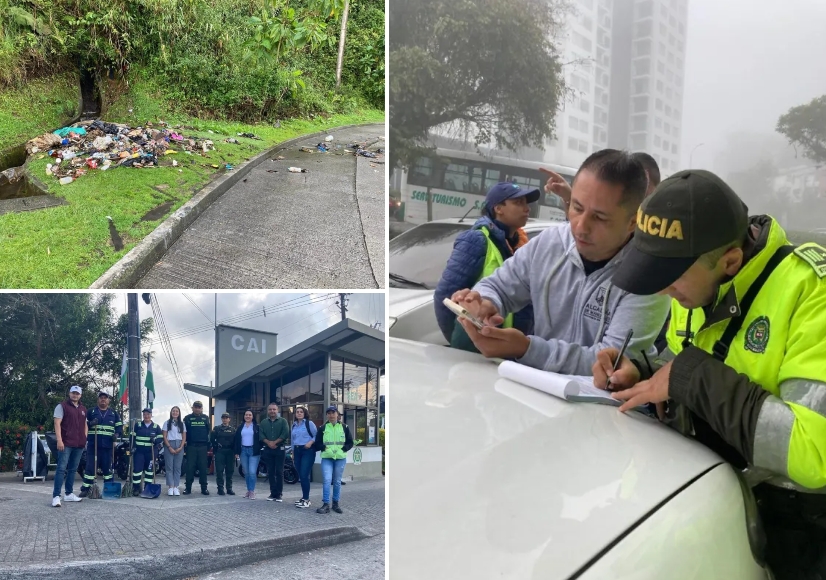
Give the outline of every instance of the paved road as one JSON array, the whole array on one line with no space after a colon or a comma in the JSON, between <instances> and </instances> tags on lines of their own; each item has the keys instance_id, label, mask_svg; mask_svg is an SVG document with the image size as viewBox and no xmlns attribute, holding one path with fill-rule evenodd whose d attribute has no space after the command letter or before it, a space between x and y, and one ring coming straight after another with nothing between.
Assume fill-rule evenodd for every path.
<instances>
[{"instance_id":1,"label":"paved road","mask_svg":"<svg viewBox=\"0 0 826 580\"><path fill-rule=\"evenodd\" d=\"M334 149L328 154L300 152L300 146L315 146L319 139L315 138L275 153L271 157L284 156L284 160L265 160L231 188L203 213L138 284L137 288L183 288L190 289L233 288L340 288L363 289L384 287L385 209L384 165ZM372 144L372 149L384 148L384 125L370 125L334 132L333 144L345 146L354 142ZM310 172L296 174L286 171L291 165L307 168Z\"/></svg>"},{"instance_id":2,"label":"paved road","mask_svg":"<svg viewBox=\"0 0 826 580\"><path fill-rule=\"evenodd\" d=\"M282 580L306 580L310 578L328 578L336 580L385 580L385 536L382 534L363 540L296 554L273 560L269 560L252 565L198 576L196 580L271 580L275 578Z\"/></svg>"},{"instance_id":3,"label":"paved road","mask_svg":"<svg viewBox=\"0 0 826 580\"><path fill-rule=\"evenodd\" d=\"M88 578L88 566L93 565L102 576L115 575L122 580L135 577L180 578L296 553L301 551L384 534L384 478L349 482L342 490L342 514L317 514L314 509L296 509L292 503L301 496L300 486L285 486L283 503L244 500L241 494L232 497L213 494L172 497L164 495L156 499L128 498L112 501L86 499L79 503L66 503L59 509L50 506L53 481L24 484L18 480L0 482L0 578ZM320 504L321 484L313 484L311 496L314 506Z\"/></svg>"}]
</instances>

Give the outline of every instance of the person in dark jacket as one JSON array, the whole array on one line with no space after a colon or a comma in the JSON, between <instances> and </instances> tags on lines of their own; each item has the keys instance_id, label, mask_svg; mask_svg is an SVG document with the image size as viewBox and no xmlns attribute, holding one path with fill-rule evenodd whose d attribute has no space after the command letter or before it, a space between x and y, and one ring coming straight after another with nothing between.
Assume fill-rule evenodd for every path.
<instances>
[{"instance_id":1,"label":"person in dark jacket","mask_svg":"<svg viewBox=\"0 0 826 580\"><path fill-rule=\"evenodd\" d=\"M249 409L244 412L244 422L235 432L235 456L241 463L244 473L247 490L244 499L255 499L255 487L262 446L260 439L259 425L255 422L253 411Z\"/></svg>"},{"instance_id":2,"label":"person in dark jacket","mask_svg":"<svg viewBox=\"0 0 826 580\"><path fill-rule=\"evenodd\" d=\"M236 429L230 425L230 415L227 411L222 414L222 424L214 427L211 436L211 444L213 451L216 478L216 482L218 489L218 495L224 495L224 475L226 478L226 494L231 495L236 495L232 489L232 476L235 465L235 435Z\"/></svg>"},{"instance_id":3,"label":"person in dark jacket","mask_svg":"<svg viewBox=\"0 0 826 580\"><path fill-rule=\"evenodd\" d=\"M83 389L76 385L71 387L67 399L55 407L54 414L54 420L58 451L58 459L54 482L52 507L61 507L61 487L65 484L64 500L68 502L77 502L83 499L73 493L74 478L81 460L88 434L87 413L86 409L80 401Z\"/></svg>"},{"instance_id":4,"label":"person in dark jacket","mask_svg":"<svg viewBox=\"0 0 826 580\"><path fill-rule=\"evenodd\" d=\"M478 352L457 320L456 315L443 304L443 300L452 296L456 291L474 286L478 280L489 275L518 249L529 242L523 228L527 222L530 212L529 204L537 201L540 195L539 188L521 188L518 184L503 182L493 186L487 193L481 216L471 229L459 235L454 243L454 248L434 294L434 305L439 326L443 334L452 347L474 352ZM533 309L529 306L514 314L512 320L506 320L505 325L519 329L527 335L531 334L533 329Z\"/></svg>"},{"instance_id":5,"label":"person in dark jacket","mask_svg":"<svg viewBox=\"0 0 826 580\"><path fill-rule=\"evenodd\" d=\"M199 481L203 495L210 495L207 488L208 450L210 436L209 417L203 413L203 405L201 401L195 401L192 406L193 413L185 417L183 421L187 434L185 445L186 474L184 495L189 495L193 484L195 471L199 470Z\"/></svg>"}]
</instances>

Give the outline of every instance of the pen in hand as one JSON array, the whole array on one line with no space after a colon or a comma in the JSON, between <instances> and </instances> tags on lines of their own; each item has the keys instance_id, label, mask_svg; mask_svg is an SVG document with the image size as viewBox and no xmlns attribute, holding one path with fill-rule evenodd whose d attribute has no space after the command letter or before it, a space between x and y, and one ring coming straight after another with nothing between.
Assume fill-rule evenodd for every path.
<instances>
[{"instance_id":1,"label":"pen in hand","mask_svg":"<svg viewBox=\"0 0 826 580\"><path fill-rule=\"evenodd\" d=\"M619 368L626 349L632 337L633 333L633 329L629 329L629 330L619 352L617 358L614 363L612 371L616 372ZM612 377L609 377L607 383L607 391L613 391L612 384Z\"/></svg>"}]
</instances>

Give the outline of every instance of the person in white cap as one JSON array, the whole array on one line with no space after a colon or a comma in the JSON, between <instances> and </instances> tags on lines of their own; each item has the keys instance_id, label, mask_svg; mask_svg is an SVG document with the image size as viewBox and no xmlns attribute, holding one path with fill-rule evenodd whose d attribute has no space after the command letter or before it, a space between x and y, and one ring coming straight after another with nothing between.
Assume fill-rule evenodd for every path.
<instances>
[{"instance_id":1,"label":"person in white cap","mask_svg":"<svg viewBox=\"0 0 826 580\"><path fill-rule=\"evenodd\" d=\"M58 461L54 481L52 507L61 507L61 489L65 482L65 492L63 500L67 502L78 502L83 500L73 493L73 486L76 473L82 457L88 433L87 414L86 408L80 401L83 389L76 385L70 388L68 398L55 407L54 414L54 421L58 452Z\"/></svg>"}]
</instances>

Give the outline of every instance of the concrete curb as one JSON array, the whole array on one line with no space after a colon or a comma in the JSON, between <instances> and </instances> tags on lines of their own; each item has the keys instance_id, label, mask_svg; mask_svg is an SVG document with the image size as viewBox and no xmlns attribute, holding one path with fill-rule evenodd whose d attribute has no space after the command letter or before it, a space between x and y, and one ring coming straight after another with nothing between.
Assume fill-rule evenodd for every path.
<instances>
[{"instance_id":1,"label":"concrete curb","mask_svg":"<svg viewBox=\"0 0 826 580\"><path fill-rule=\"evenodd\" d=\"M172 580L179 578L189 578L200 574L247 565L266 560L288 556L297 553L364 539L372 536L356 527L349 526L301 533L273 539L211 549L198 548L183 552L136 557L116 558L100 561L78 561L32 565L11 568L0 565L0 577L11 580L66 580L96 578Z\"/></svg>"},{"instance_id":2,"label":"concrete curb","mask_svg":"<svg viewBox=\"0 0 826 580\"><path fill-rule=\"evenodd\" d=\"M248 161L236 166L233 171L209 183L156 228L92 284L89 289L114 289L133 288L161 258L169 248L183 233L208 207L242 179L255 167L277 152L306 140L324 136L330 133L352 128L382 125L382 123L368 123L341 126L294 138L278 144Z\"/></svg>"}]
</instances>

